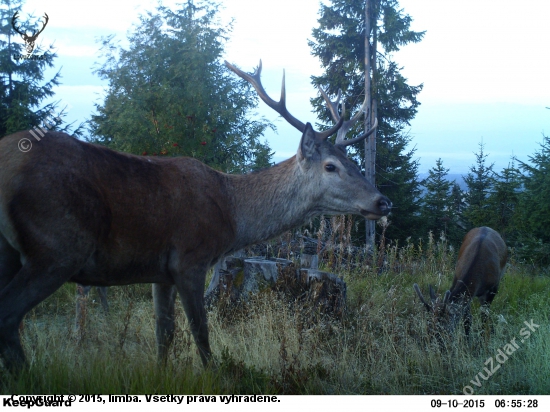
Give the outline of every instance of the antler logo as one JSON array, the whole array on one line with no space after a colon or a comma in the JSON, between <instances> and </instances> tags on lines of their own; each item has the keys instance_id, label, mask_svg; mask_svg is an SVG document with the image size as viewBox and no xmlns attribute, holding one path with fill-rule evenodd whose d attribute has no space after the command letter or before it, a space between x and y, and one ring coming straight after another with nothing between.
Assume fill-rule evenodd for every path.
<instances>
[{"instance_id":1,"label":"antler logo","mask_svg":"<svg viewBox=\"0 0 550 412\"><path fill-rule=\"evenodd\" d=\"M21 35L26 44L26 48L27 54L31 54L34 49L36 40L39 34L43 31L47 24L49 20L48 14L44 13L44 18L45 20L42 27L39 31L35 32L30 36L28 36L25 31L21 31L21 28L16 26L16 21L18 17L18 11L12 16L12 26L15 31Z\"/></svg>"}]
</instances>

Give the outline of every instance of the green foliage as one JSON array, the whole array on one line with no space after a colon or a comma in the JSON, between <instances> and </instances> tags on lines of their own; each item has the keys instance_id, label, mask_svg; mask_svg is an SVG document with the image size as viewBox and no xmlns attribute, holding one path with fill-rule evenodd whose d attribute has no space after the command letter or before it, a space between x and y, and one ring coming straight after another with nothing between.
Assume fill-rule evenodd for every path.
<instances>
[{"instance_id":1,"label":"green foliage","mask_svg":"<svg viewBox=\"0 0 550 412\"><path fill-rule=\"evenodd\" d=\"M420 41L425 33L410 30L411 18L400 9L397 0L378 0L373 2L375 20L372 24L375 28L369 37L376 50L378 43L382 49L376 56L370 56L376 63L373 74L373 97L377 102L378 117L376 167L377 185L383 193L389 197L396 207L390 218L392 223L387 229L386 238L403 243L412 230L418 227L418 197L420 193L417 176L418 162L412 159L416 149L406 149L412 139L403 131L416 114L419 103L416 98L423 86L410 86L400 72L400 68L392 59L391 53L397 51L404 45ZM330 5L321 4L319 26L312 31L314 40L309 42L313 55L318 57L325 72L321 76L311 76L313 84L326 90L328 94L335 95L339 89L343 90L346 100L346 119L360 108L364 99L365 69L365 0L333 0ZM322 97L311 99L323 127L331 123L331 118ZM349 148L351 157L355 158L358 164L363 165L364 159L363 142ZM356 137L363 132L362 122L357 122L350 132L348 138Z\"/></svg>"},{"instance_id":2,"label":"green foliage","mask_svg":"<svg viewBox=\"0 0 550 412\"><path fill-rule=\"evenodd\" d=\"M521 179L524 190L520 193L515 222L518 231L519 251L520 255L537 264L550 264L550 137L543 134L543 141L540 145L540 149L532 156L529 156L529 164L518 160L520 168L523 172Z\"/></svg>"},{"instance_id":3,"label":"green foliage","mask_svg":"<svg viewBox=\"0 0 550 412\"><path fill-rule=\"evenodd\" d=\"M515 163L513 161L512 164L502 170L501 174L494 173L493 184L487 202L489 208L491 212L488 224L486 224L499 232L505 241L511 241L517 239L517 231L515 218L520 197L522 185L521 178L522 176L520 170L515 167Z\"/></svg>"},{"instance_id":4,"label":"green foliage","mask_svg":"<svg viewBox=\"0 0 550 412\"><path fill-rule=\"evenodd\" d=\"M545 242L550 242L550 136L543 136L543 141L540 145L540 149L532 156L528 156L530 164L519 161L520 167L524 173L522 180L524 189L521 196L519 211L521 218L521 228L530 232L536 237L541 239Z\"/></svg>"},{"instance_id":5,"label":"green foliage","mask_svg":"<svg viewBox=\"0 0 550 412\"><path fill-rule=\"evenodd\" d=\"M413 158L415 150L406 148L410 141L410 137L404 134L385 140L384 144L379 144L377 148L377 167L379 171L377 177L377 185L380 191L392 201L394 205L392 213L389 217L391 223L386 229L385 236L391 241L403 244L408 237L421 226L419 199L422 193L418 181L418 174L419 160Z\"/></svg>"},{"instance_id":6,"label":"green foliage","mask_svg":"<svg viewBox=\"0 0 550 412\"><path fill-rule=\"evenodd\" d=\"M22 130L44 125L49 129L69 131L70 125L62 126L62 119L65 114L63 109L58 109L59 102L54 102L43 104L44 100L54 96L54 87L60 84L60 74L59 70L50 80L44 80L44 71L48 68L54 67L54 61L57 56L54 50L53 44L45 47L40 44L39 36L32 56L44 56L39 59L22 59L18 56L27 56L24 43L12 27L12 16L19 11L19 16L23 16L22 7L24 2L20 0L0 0L0 137ZM31 33L39 28L41 24L40 20L31 15L32 24L19 18L18 22L27 33ZM80 134L79 128L72 133Z\"/></svg>"},{"instance_id":7,"label":"green foliage","mask_svg":"<svg viewBox=\"0 0 550 412\"><path fill-rule=\"evenodd\" d=\"M470 167L470 172L464 178L467 188L465 199L467 205L463 213L468 229L481 226L487 226L491 220L492 211L487 200L494 184L493 171L493 164L486 166L486 160L488 156L483 150L484 145L480 142L479 147L479 152L475 154L476 158L476 164Z\"/></svg>"},{"instance_id":8,"label":"green foliage","mask_svg":"<svg viewBox=\"0 0 550 412\"><path fill-rule=\"evenodd\" d=\"M449 170L443 167L443 161L439 158L436 162L436 166L429 170L429 176L420 183L425 187L426 191L425 195L421 198L421 219L423 223L423 231L426 233L430 232L436 235L443 233L454 244L458 243L462 238L464 233L459 224L459 212L461 207L461 192L456 183L454 184L447 179L447 175Z\"/></svg>"},{"instance_id":9,"label":"green foliage","mask_svg":"<svg viewBox=\"0 0 550 412\"><path fill-rule=\"evenodd\" d=\"M250 111L257 105L257 98L249 86L229 71L221 61L225 42L231 27L222 27L217 18L218 5L207 1L197 4L187 1L174 11L159 5L155 13L150 12L143 16L128 37L129 47L126 49L116 44L112 36L102 39L105 62L96 71L101 78L109 81L109 87L103 104L95 106L99 114L92 116L91 129L95 141L116 149L136 154L192 156L215 168L228 172L244 172L268 166L272 157L269 147L258 140L269 124L263 120L250 120Z\"/></svg>"}]
</instances>

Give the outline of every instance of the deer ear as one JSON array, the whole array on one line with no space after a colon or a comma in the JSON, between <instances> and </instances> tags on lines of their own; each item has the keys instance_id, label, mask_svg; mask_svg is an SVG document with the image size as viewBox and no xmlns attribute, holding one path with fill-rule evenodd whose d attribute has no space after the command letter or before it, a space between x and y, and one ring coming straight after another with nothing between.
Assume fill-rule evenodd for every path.
<instances>
[{"instance_id":1,"label":"deer ear","mask_svg":"<svg viewBox=\"0 0 550 412\"><path fill-rule=\"evenodd\" d=\"M315 160L320 159L319 143L318 143L316 135L310 123L307 123L303 134L300 143L297 155L298 160Z\"/></svg>"}]
</instances>

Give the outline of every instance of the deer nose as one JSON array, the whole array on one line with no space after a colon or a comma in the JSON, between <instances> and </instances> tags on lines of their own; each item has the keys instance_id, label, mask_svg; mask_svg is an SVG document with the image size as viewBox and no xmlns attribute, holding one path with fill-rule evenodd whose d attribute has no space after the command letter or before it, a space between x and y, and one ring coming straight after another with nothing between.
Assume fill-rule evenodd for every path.
<instances>
[{"instance_id":1,"label":"deer nose","mask_svg":"<svg viewBox=\"0 0 550 412\"><path fill-rule=\"evenodd\" d=\"M384 196L379 200L378 205L379 209L382 213L382 214L386 215L390 212L392 207L392 202L386 197Z\"/></svg>"}]
</instances>

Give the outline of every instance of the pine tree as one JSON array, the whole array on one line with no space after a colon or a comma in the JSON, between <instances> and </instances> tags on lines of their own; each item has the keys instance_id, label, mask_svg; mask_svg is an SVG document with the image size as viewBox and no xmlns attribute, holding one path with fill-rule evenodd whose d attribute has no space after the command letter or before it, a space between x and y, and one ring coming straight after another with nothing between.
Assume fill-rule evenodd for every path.
<instances>
[{"instance_id":1,"label":"pine tree","mask_svg":"<svg viewBox=\"0 0 550 412\"><path fill-rule=\"evenodd\" d=\"M20 0L0 0L0 137L22 130L46 125L46 129L68 130L70 125L62 126L63 110L58 108L59 102L52 102L44 104L44 101L54 96L54 87L60 84L60 74L59 70L50 80L44 81L44 71L48 68L54 67L54 61L57 57L52 44L46 47L41 45L39 36L31 58L20 58L26 57L25 44L12 26L12 19L16 12L19 17L17 24L24 30L29 33L37 30L39 24L43 24L43 20L31 16L32 25L27 21L22 21L22 7L24 2Z\"/></svg>"},{"instance_id":2,"label":"pine tree","mask_svg":"<svg viewBox=\"0 0 550 412\"><path fill-rule=\"evenodd\" d=\"M143 16L128 37L130 47L126 49L115 45L113 37L103 38L104 64L96 71L102 78L109 81L109 88L104 103L96 106L98 114L92 116L91 129L95 141L116 149L137 154L162 155L185 155L194 157L217 169L229 172L243 172L269 166L272 153L267 145L259 142L259 138L269 123L248 118L250 110L256 106L258 99L248 84L238 78L226 68L221 59L229 28L217 24L218 5L208 2L197 4L189 0L174 11L162 6Z\"/></svg>"},{"instance_id":3,"label":"pine tree","mask_svg":"<svg viewBox=\"0 0 550 412\"><path fill-rule=\"evenodd\" d=\"M407 44L421 41L424 33L410 30L411 17L403 12L396 0L372 0L374 20L371 25L373 30L369 37L375 51L369 58L376 62L373 68L373 89L378 119L376 159L376 185L394 202L395 208L389 219L393 223L387 228L386 237L403 242L418 229L418 199L420 192L418 180L418 162L413 159L415 149L406 149L411 139L403 130L414 117L420 104L416 98L423 86L410 86L402 75L399 67L390 54ZM339 89L343 90L346 100L346 116L353 114L359 109L364 99L365 69L365 0L332 0L330 5L321 4L319 27L313 30L314 41L310 42L312 53L320 59L324 72L321 76L312 76L312 84L326 90L329 95L336 95ZM331 125L331 118L322 98L311 99L323 126ZM361 144L349 148L350 154L360 165L364 165L364 154ZM364 131L359 121L347 137L355 137Z\"/></svg>"},{"instance_id":4,"label":"pine tree","mask_svg":"<svg viewBox=\"0 0 550 412\"><path fill-rule=\"evenodd\" d=\"M468 229L473 227L486 226L490 224L492 211L488 203L488 198L494 184L493 170L494 164L487 165L486 162L488 155L483 152L484 145L481 141L479 145L479 152L475 153L476 159L476 164L470 167L470 172L464 178L467 188L465 196L467 206L463 213Z\"/></svg>"}]
</instances>

